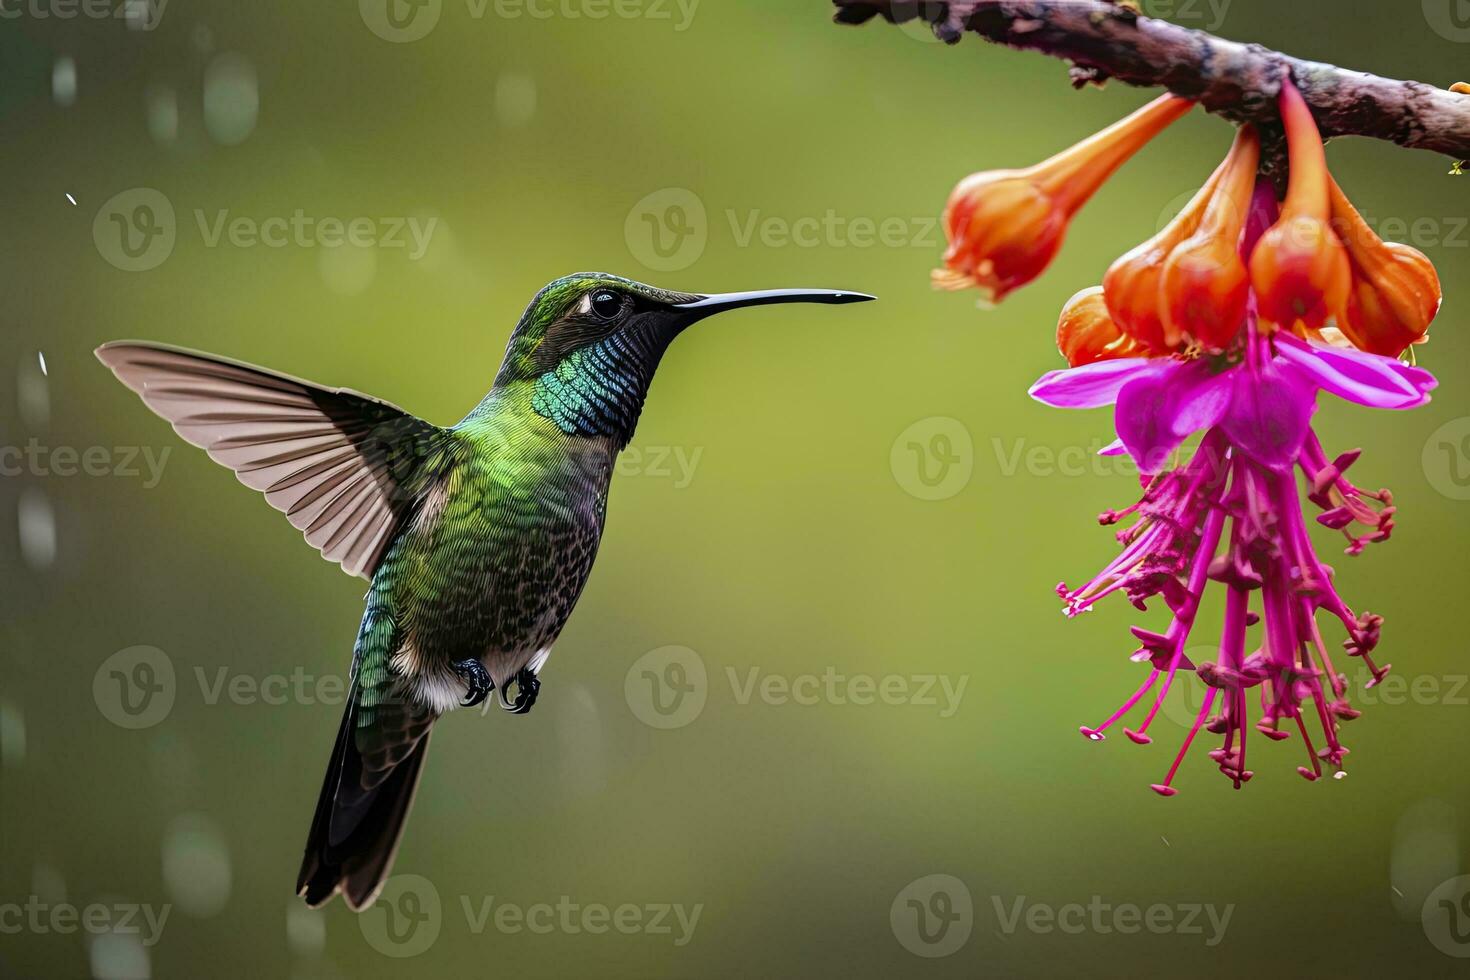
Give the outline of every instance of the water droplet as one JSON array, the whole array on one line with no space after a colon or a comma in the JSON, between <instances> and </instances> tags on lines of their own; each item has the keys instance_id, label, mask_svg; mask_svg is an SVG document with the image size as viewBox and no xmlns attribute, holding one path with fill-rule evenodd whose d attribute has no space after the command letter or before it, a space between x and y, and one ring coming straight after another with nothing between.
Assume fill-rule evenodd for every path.
<instances>
[{"instance_id":1,"label":"water droplet","mask_svg":"<svg viewBox=\"0 0 1470 980\"><path fill-rule=\"evenodd\" d=\"M156 143L169 144L177 140L179 120L177 93L170 87L155 84L148 87L145 96L145 110L148 131Z\"/></svg>"},{"instance_id":2,"label":"water droplet","mask_svg":"<svg viewBox=\"0 0 1470 980\"><path fill-rule=\"evenodd\" d=\"M26 753L26 730L24 716L19 706L5 701L0 701L0 767L11 768L20 765L24 760Z\"/></svg>"},{"instance_id":3,"label":"water droplet","mask_svg":"<svg viewBox=\"0 0 1470 980\"><path fill-rule=\"evenodd\" d=\"M286 921L287 944L294 955L308 957L319 955L325 946L325 919L323 911L311 909L302 904L297 898L288 903Z\"/></svg>"},{"instance_id":4,"label":"water droplet","mask_svg":"<svg viewBox=\"0 0 1470 980\"><path fill-rule=\"evenodd\" d=\"M123 10L129 30L150 31L157 27L163 12L163 5L155 0L125 0Z\"/></svg>"},{"instance_id":5,"label":"water droplet","mask_svg":"<svg viewBox=\"0 0 1470 980\"><path fill-rule=\"evenodd\" d=\"M256 126L259 108L258 79L253 65L242 55L235 53L225 53L215 57L206 68L204 79L204 118L206 129L215 141L224 145L236 145L248 138Z\"/></svg>"},{"instance_id":6,"label":"water droplet","mask_svg":"<svg viewBox=\"0 0 1470 980\"><path fill-rule=\"evenodd\" d=\"M1346 774L1345 770L1339 770L1333 774L1333 778L1339 780L1345 778Z\"/></svg>"},{"instance_id":7,"label":"water droplet","mask_svg":"<svg viewBox=\"0 0 1470 980\"><path fill-rule=\"evenodd\" d=\"M38 430L45 428L49 421L50 410L49 389L47 378L47 367L43 354L37 351L37 359L34 364L27 358L22 358L18 365L16 387L17 410L21 419L29 429Z\"/></svg>"},{"instance_id":8,"label":"water droplet","mask_svg":"<svg viewBox=\"0 0 1470 980\"><path fill-rule=\"evenodd\" d=\"M77 76L75 60L69 57L62 57L57 59L53 66L52 79L52 87L53 99L57 105L67 107L75 104L77 93Z\"/></svg>"},{"instance_id":9,"label":"water droplet","mask_svg":"<svg viewBox=\"0 0 1470 980\"><path fill-rule=\"evenodd\" d=\"M534 79L526 75L515 73L506 73L497 78L495 92L495 109L498 120L508 126L518 126L524 124L534 117L537 105L537 87Z\"/></svg>"},{"instance_id":10,"label":"water droplet","mask_svg":"<svg viewBox=\"0 0 1470 980\"><path fill-rule=\"evenodd\" d=\"M1389 877L1397 897L1392 903L1401 920L1413 922L1420 918L1424 901L1439 883L1459 873L1462 863L1459 837L1462 822L1455 807L1440 799L1426 797L1407 807L1396 821L1389 856Z\"/></svg>"},{"instance_id":11,"label":"water droplet","mask_svg":"<svg viewBox=\"0 0 1470 980\"><path fill-rule=\"evenodd\" d=\"M77 202L73 195L69 191L65 195L66 199L74 206L77 206Z\"/></svg>"},{"instance_id":12,"label":"water droplet","mask_svg":"<svg viewBox=\"0 0 1470 980\"><path fill-rule=\"evenodd\" d=\"M165 834L162 850L163 873L166 886L173 901L187 914L201 918L214 916L223 910L230 896L232 884L232 868L227 844L222 833L212 821L200 814L185 814L173 819Z\"/></svg>"},{"instance_id":13,"label":"water droplet","mask_svg":"<svg viewBox=\"0 0 1470 980\"><path fill-rule=\"evenodd\" d=\"M151 980L151 964L147 948L142 943L141 935L135 933L127 934L115 932L105 932L93 937L90 944L89 957L93 980Z\"/></svg>"},{"instance_id":14,"label":"water droplet","mask_svg":"<svg viewBox=\"0 0 1470 980\"><path fill-rule=\"evenodd\" d=\"M48 568L55 560L57 548L57 538L54 512L48 498L39 489L27 488L21 495L18 502L18 525L20 549L27 563L34 569Z\"/></svg>"}]
</instances>

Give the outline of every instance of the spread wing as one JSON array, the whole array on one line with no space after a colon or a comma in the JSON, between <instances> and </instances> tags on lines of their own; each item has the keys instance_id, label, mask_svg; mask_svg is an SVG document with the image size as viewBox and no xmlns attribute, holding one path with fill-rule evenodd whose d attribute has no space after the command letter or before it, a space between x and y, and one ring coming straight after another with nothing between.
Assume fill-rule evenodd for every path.
<instances>
[{"instance_id":1,"label":"spread wing","mask_svg":"<svg viewBox=\"0 0 1470 980\"><path fill-rule=\"evenodd\" d=\"M212 459L233 470L240 482L259 491L328 559L350 574L368 578L448 446L448 433L392 405L347 389L328 388L235 361L168 346L135 342L114 342L96 349L97 357L187 441L206 450Z\"/></svg>"}]
</instances>

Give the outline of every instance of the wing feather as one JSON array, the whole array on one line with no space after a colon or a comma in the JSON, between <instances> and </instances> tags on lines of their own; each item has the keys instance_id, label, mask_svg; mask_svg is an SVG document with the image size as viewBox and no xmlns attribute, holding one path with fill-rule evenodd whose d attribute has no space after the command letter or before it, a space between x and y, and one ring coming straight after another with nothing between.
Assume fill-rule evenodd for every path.
<instances>
[{"instance_id":1,"label":"wing feather","mask_svg":"<svg viewBox=\"0 0 1470 980\"><path fill-rule=\"evenodd\" d=\"M205 450L212 459L232 470L243 484L264 494L326 559L338 563L349 573L369 579L393 535L432 474L432 462L447 447L448 433L388 403L348 389L328 388L254 366L188 350L150 343L116 342L97 348L97 357L186 441Z\"/></svg>"}]
</instances>

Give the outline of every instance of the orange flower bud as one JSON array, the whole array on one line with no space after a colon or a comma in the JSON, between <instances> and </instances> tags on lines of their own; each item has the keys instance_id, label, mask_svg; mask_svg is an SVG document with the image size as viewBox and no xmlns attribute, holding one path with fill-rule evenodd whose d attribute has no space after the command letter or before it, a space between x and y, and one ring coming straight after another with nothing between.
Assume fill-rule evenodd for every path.
<instances>
[{"instance_id":1,"label":"orange flower bud","mask_svg":"<svg viewBox=\"0 0 1470 980\"><path fill-rule=\"evenodd\" d=\"M1345 303L1352 278L1346 250L1329 225L1330 179L1319 131L1304 100L1290 81L1284 81L1280 97L1280 107L1287 134L1290 169L1289 189L1278 222L1263 235L1250 258L1250 271L1262 318L1281 327L1317 330Z\"/></svg>"},{"instance_id":2,"label":"orange flower bud","mask_svg":"<svg viewBox=\"0 0 1470 980\"><path fill-rule=\"evenodd\" d=\"M1115 261L1104 276L1103 287L1108 309L1114 321L1131 337L1147 349L1159 353L1167 352L1178 342L1167 339L1159 304L1159 288L1164 262L1178 245L1195 233L1227 167L1228 160L1218 168L1185 207L1154 237L1138 245Z\"/></svg>"},{"instance_id":3,"label":"orange flower bud","mask_svg":"<svg viewBox=\"0 0 1470 980\"><path fill-rule=\"evenodd\" d=\"M1360 215L1334 180L1330 186L1333 221L1348 251L1352 270L1352 287L1336 321L1340 330L1358 349L1386 356L1397 356L1411 345L1426 340L1428 328L1440 308L1442 293L1439 278L1432 262L1421 252L1407 245L1383 242Z\"/></svg>"},{"instance_id":4,"label":"orange flower bud","mask_svg":"<svg viewBox=\"0 0 1470 980\"><path fill-rule=\"evenodd\" d=\"M1166 342L1171 346L1177 345L1185 333L1207 349L1222 350L1238 332L1246 315L1251 280L1240 251L1240 239L1256 181L1261 142L1253 126L1240 129L1225 164L1225 173L1204 214L1197 231L1170 254L1163 267L1160 285L1160 305Z\"/></svg>"},{"instance_id":5,"label":"orange flower bud","mask_svg":"<svg viewBox=\"0 0 1470 980\"><path fill-rule=\"evenodd\" d=\"M1058 252L1071 218L1115 171L1153 137L1192 108L1193 102L1166 94L1126 118L1040 164L1021 170L990 171L970 175L956 186L945 208L944 222L949 244L943 260L946 268L933 272L935 286L948 289L979 288L988 302L998 302L1010 292L1038 277Z\"/></svg>"},{"instance_id":6,"label":"orange flower bud","mask_svg":"<svg viewBox=\"0 0 1470 980\"><path fill-rule=\"evenodd\" d=\"M1083 290L1072 297L1062 310L1057 329L1057 347L1073 368L1109 359L1146 356L1147 351L1132 338L1123 333L1109 315L1103 294L1103 288L1099 286Z\"/></svg>"}]
</instances>

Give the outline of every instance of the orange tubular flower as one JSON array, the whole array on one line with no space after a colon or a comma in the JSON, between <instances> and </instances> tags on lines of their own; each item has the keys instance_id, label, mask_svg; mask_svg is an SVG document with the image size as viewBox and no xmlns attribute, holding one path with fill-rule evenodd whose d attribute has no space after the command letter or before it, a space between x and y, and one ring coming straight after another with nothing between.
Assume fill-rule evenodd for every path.
<instances>
[{"instance_id":1,"label":"orange tubular flower","mask_svg":"<svg viewBox=\"0 0 1470 980\"><path fill-rule=\"evenodd\" d=\"M1260 139L1253 126L1241 128L1224 165L1225 171L1195 234L1177 247L1167 259L1161 274L1159 303L1166 343L1172 348L1187 334L1207 349L1223 350L1238 333L1246 316L1251 279L1240 251L1240 240L1255 184L1260 154Z\"/></svg>"},{"instance_id":2,"label":"orange tubular flower","mask_svg":"<svg viewBox=\"0 0 1470 980\"><path fill-rule=\"evenodd\" d=\"M1227 169L1228 160L1218 168L1185 207L1157 235L1135 247L1115 261L1104 276L1104 293L1111 316L1127 334L1153 353L1166 353L1173 345L1166 337L1159 306L1159 286L1164 262L1179 244L1193 235L1200 225L1207 207Z\"/></svg>"},{"instance_id":3,"label":"orange tubular flower","mask_svg":"<svg viewBox=\"0 0 1470 980\"><path fill-rule=\"evenodd\" d=\"M1408 245L1383 242L1359 214L1334 180L1331 184L1332 220L1347 248L1352 268L1352 287L1336 321L1338 328L1360 350L1395 358L1413 344L1426 341L1428 328L1440 308L1442 294L1439 277L1428 256Z\"/></svg>"},{"instance_id":4,"label":"orange tubular flower","mask_svg":"<svg viewBox=\"0 0 1470 980\"><path fill-rule=\"evenodd\" d=\"M1057 329L1057 346L1070 365L1076 367L1111 359L1146 356L1147 351L1132 338L1122 332L1110 316L1104 300L1103 287L1092 287L1075 294L1062 309Z\"/></svg>"},{"instance_id":5,"label":"orange tubular flower","mask_svg":"<svg viewBox=\"0 0 1470 980\"><path fill-rule=\"evenodd\" d=\"M1287 136L1290 167L1289 189L1278 222L1264 234L1251 256L1250 271L1262 318L1280 327L1318 330L1346 301L1351 283L1351 271L1346 250L1329 225L1331 180L1320 135L1307 104L1290 80L1283 82L1279 103Z\"/></svg>"},{"instance_id":6,"label":"orange tubular flower","mask_svg":"<svg viewBox=\"0 0 1470 980\"><path fill-rule=\"evenodd\" d=\"M934 286L947 289L979 288L989 303L999 302L1010 292L1038 277L1058 252L1071 218L1115 171L1153 137L1192 108L1193 102L1166 94L1121 121L1030 169L981 172L965 178L953 191L945 208L944 221L949 244L944 259L945 268L933 273Z\"/></svg>"}]
</instances>

